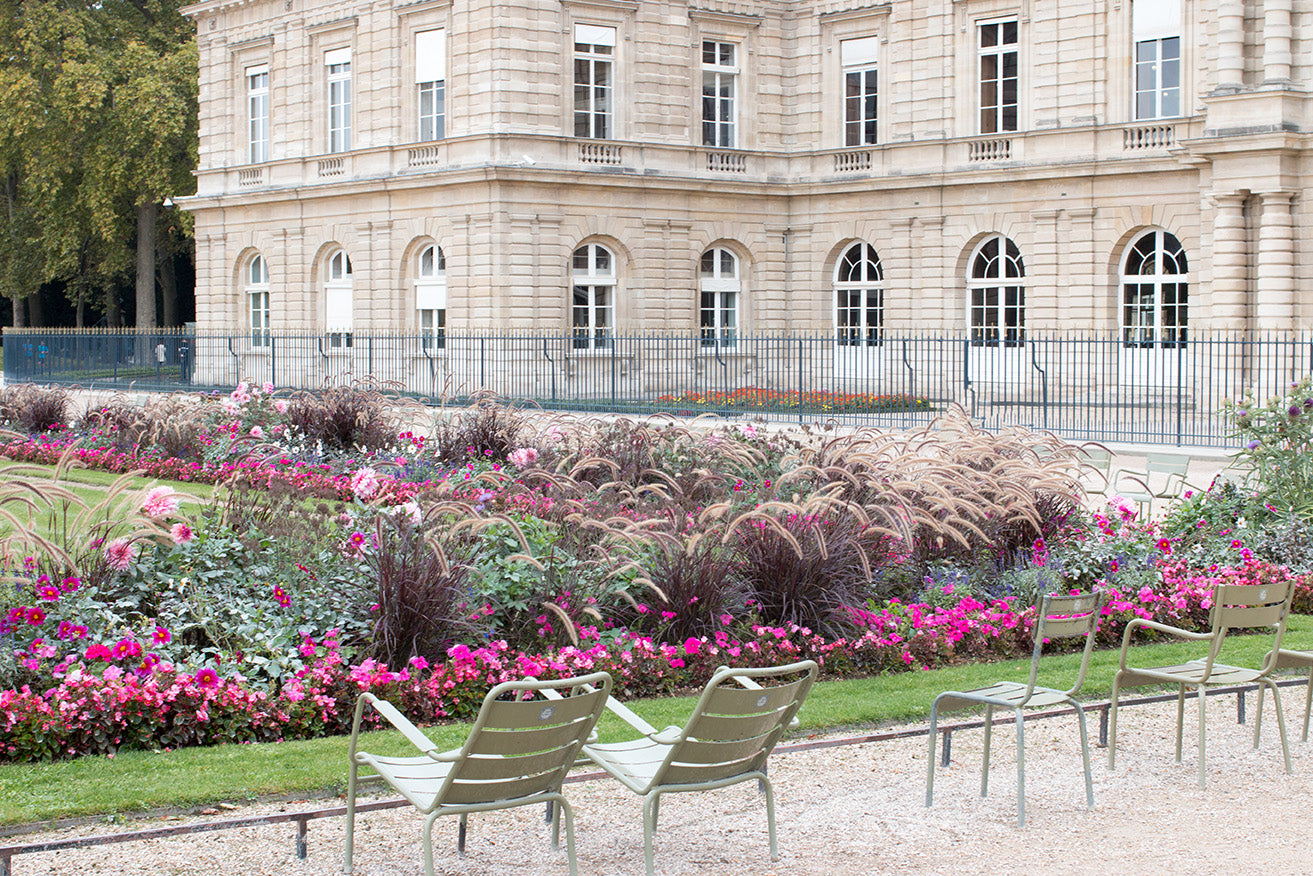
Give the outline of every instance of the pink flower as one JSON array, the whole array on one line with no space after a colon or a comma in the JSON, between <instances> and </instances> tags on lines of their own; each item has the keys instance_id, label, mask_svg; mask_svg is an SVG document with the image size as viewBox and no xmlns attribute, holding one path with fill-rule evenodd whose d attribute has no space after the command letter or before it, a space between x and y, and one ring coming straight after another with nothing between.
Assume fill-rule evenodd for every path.
<instances>
[{"instance_id":1,"label":"pink flower","mask_svg":"<svg viewBox=\"0 0 1313 876\"><path fill-rule=\"evenodd\" d=\"M58 601L62 595L59 588L48 584L38 589L37 593L38 597L44 601L51 602Z\"/></svg>"},{"instance_id":2,"label":"pink flower","mask_svg":"<svg viewBox=\"0 0 1313 876\"><path fill-rule=\"evenodd\" d=\"M377 472L372 468L366 467L357 470L350 478L349 485L355 497L361 500L368 500L377 495L381 485Z\"/></svg>"},{"instance_id":3,"label":"pink flower","mask_svg":"<svg viewBox=\"0 0 1313 876\"><path fill-rule=\"evenodd\" d=\"M684 641L684 649L686 654L691 656L699 653L702 644L700 640L696 638L690 637Z\"/></svg>"},{"instance_id":4,"label":"pink flower","mask_svg":"<svg viewBox=\"0 0 1313 876\"><path fill-rule=\"evenodd\" d=\"M1157 549L1164 554L1168 555L1172 552L1172 547L1170 539L1164 537L1159 539L1157 542Z\"/></svg>"},{"instance_id":5,"label":"pink flower","mask_svg":"<svg viewBox=\"0 0 1313 876\"><path fill-rule=\"evenodd\" d=\"M217 686L219 679L216 671L212 668L207 667L198 671L195 676L195 680L198 686L205 688L212 688Z\"/></svg>"},{"instance_id":6,"label":"pink flower","mask_svg":"<svg viewBox=\"0 0 1313 876\"><path fill-rule=\"evenodd\" d=\"M31 607L27 613L27 623L32 626L39 626L46 620L46 613L41 609L37 607Z\"/></svg>"},{"instance_id":7,"label":"pink flower","mask_svg":"<svg viewBox=\"0 0 1313 876\"><path fill-rule=\"evenodd\" d=\"M271 394L274 390L274 386L272 382L265 381L262 385L261 390L266 394Z\"/></svg>"},{"instance_id":8,"label":"pink flower","mask_svg":"<svg viewBox=\"0 0 1313 876\"><path fill-rule=\"evenodd\" d=\"M194 533L186 523L179 522L170 527L170 534L174 542L179 545L185 544L191 541L194 537Z\"/></svg>"},{"instance_id":9,"label":"pink flower","mask_svg":"<svg viewBox=\"0 0 1313 876\"><path fill-rule=\"evenodd\" d=\"M179 508L179 501L171 487L165 486L159 486L148 491L142 505L142 512L152 518L158 518L175 514Z\"/></svg>"},{"instance_id":10,"label":"pink flower","mask_svg":"<svg viewBox=\"0 0 1313 876\"><path fill-rule=\"evenodd\" d=\"M138 551L137 545L128 537L122 537L110 542L105 549L105 556L110 567L117 571L125 571L136 558Z\"/></svg>"},{"instance_id":11,"label":"pink flower","mask_svg":"<svg viewBox=\"0 0 1313 876\"><path fill-rule=\"evenodd\" d=\"M273 592L275 600L281 607L288 607L290 604L290 598L280 585L275 585Z\"/></svg>"},{"instance_id":12,"label":"pink flower","mask_svg":"<svg viewBox=\"0 0 1313 876\"><path fill-rule=\"evenodd\" d=\"M539 456L538 449L531 447L524 447L513 451L508 454L508 460L519 469L527 469L536 464Z\"/></svg>"},{"instance_id":13,"label":"pink flower","mask_svg":"<svg viewBox=\"0 0 1313 876\"><path fill-rule=\"evenodd\" d=\"M259 439L263 438L264 434L263 429L258 425L253 425L249 431L249 434L252 438Z\"/></svg>"},{"instance_id":14,"label":"pink flower","mask_svg":"<svg viewBox=\"0 0 1313 876\"><path fill-rule=\"evenodd\" d=\"M289 408L289 404L286 400L278 399L273 402L274 409L280 414L285 414Z\"/></svg>"},{"instance_id":15,"label":"pink flower","mask_svg":"<svg viewBox=\"0 0 1313 876\"><path fill-rule=\"evenodd\" d=\"M159 645L168 644L171 640L171 633L168 629L161 626L157 626L153 634L152 639L154 644Z\"/></svg>"}]
</instances>

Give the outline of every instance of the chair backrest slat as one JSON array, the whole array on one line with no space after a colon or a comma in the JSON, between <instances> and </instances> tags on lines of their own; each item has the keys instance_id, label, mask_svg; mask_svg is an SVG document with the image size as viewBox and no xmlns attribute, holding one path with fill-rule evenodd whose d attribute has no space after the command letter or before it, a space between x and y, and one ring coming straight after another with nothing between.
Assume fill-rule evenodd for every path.
<instances>
[{"instance_id":1,"label":"chair backrest slat","mask_svg":"<svg viewBox=\"0 0 1313 876\"><path fill-rule=\"evenodd\" d=\"M743 716L701 714L691 719L687 727L688 736L696 739L727 741L757 737L780 725L785 710L781 709L771 713Z\"/></svg>"},{"instance_id":2,"label":"chair backrest slat","mask_svg":"<svg viewBox=\"0 0 1313 876\"><path fill-rule=\"evenodd\" d=\"M545 700L540 698L524 701L497 701L490 704L482 722L484 728L497 729L514 729L552 724L561 724L587 717L595 707L594 699L587 692L579 695L558 700Z\"/></svg>"},{"instance_id":3,"label":"chair backrest slat","mask_svg":"<svg viewBox=\"0 0 1313 876\"><path fill-rule=\"evenodd\" d=\"M478 717L438 797L445 803L466 804L493 802L557 790L600 718L613 683L607 673L595 673L585 677L545 682L530 680L499 684L486 695ZM563 696L545 700L537 693L547 688Z\"/></svg>"},{"instance_id":4,"label":"chair backrest slat","mask_svg":"<svg viewBox=\"0 0 1313 876\"><path fill-rule=\"evenodd\" d=\"M1291 590L1291 581L1276 581L1260 585L1218 585L1214 597L1215 602L1212 623L1214 629L1246 629L1258 627L1271 627L1279 625L1286 616L1289 606L1288 596Z\"/></svg>"},{"instance_id":5,"label":"chair backrest slat","mask_svg":"<svg viewBox=\"0 0 1313 876\"><path fill-rule=\"evenodd\" d=\"M814 661L803 661L786 666L741 670L719 669L705 688L683 733L683 738L672 746L652 779L652 784L690 784L724 780L760 769L792 720L815 680L818 669ZM760 687L743 687L735 678L748 679Z\"/></svg>"},{"instance_id":6,"label":"chair backrest slat","mask_svg":"<svg viewBox=\"0 0 1313 876\"><path fill-rule=\"evenodd\" d=\"M746 689L738 686L722 685L715 690L704 708L704 713L722 715L740 715L773 712L785 707L795 699L803 678L790 683L759 689Z\"/></svg>"},{"instance_id":7,"label":"chair backrest slat","mask_svg":"<svg viewBox=\"0 0 1313 876\"><path fill-rule=\"evenodd\" d=\"M1041 600L1033 633L1034 643L1030 672L1023 702L1029 700L1038 682L1039 666L1045 640L1082 636L1086 639L1075 684L1065 692L1069 697L1078 692L1085 678L1106 593L1098 592L1082 592L1074 594L1046 594Z\"/></svg>"}]
</instances>

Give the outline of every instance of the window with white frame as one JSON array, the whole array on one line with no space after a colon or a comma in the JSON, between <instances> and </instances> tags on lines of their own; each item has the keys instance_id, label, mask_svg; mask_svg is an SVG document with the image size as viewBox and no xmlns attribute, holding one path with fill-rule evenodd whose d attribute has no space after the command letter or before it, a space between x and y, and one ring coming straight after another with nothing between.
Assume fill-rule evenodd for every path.
<instances>
[{"instance_id":1,"label":"window with white frame","mask_svg":"<svg viewBox=\"0 0 1313 876\"><path fill-rule=\"evenodd\" d=\"M614 329L614 312L617 281L615 259L610 250L599 244L588 244L575 249L572 259L572 295L571 316L573 347L577 349L610 348Z\"/></svg>"},{"instance_id":2,"label":"window with white frame","mask_svg":"<svg viewBox=\"0 0 1313 876\"><path fill-rule=\"evenodd\" d=\"M436 245L430 245L422 249L417 259L415 287L418 324L424 349L440 348L445 346L445 338L447 291L445 269L445 257L441 248Z\"/></svg>"},{"instance_id":3,"label":"window with white frame","mask_svg":"<svg viewBox=\"0 0 1313 876\"><path fill-rule=\"evenodd\" d=\"M1134 88L1135 120L1149 120L1178 117L1181 113L1181 0L1135 0L1132 9L1132 25L1135 57Z\"/></svg>"},{"instance_id":4,"label":"window with white frame","mask_svg":"<svg viewBox=\"0 0 1313 876\"><path fill-rule=\"evenodd\" d=\"M325 52L324 59L327 75L328 97L328 128L329 152L343 152L351 149L352 82L351 65L351 48L341 48Z\"/></svg>"},{"instance_id":5,"label":"window with white frame","mask_svg":"<svg viewBox=\"0 0 1313 876\"><path fill-rule=\"evenodd\" d=\"M738 62L738 46L734 43L711 40L703 40L702 48L702 143L707 146L733 148L737 146L736 129Z\"/></svg>"},{"instance_id":6,"label":"window with white frame","mask_svg":"<svg viewBox=\"0 0 1313 876\"><path fill-rule=\"evenodd\" d=\"M330 348L352 347L353 316L352 265L347 252L339 249L330 256L327 263L325 286L325 326Z\"/></svg>"},{"instance_id":7,"label":"window with white frame","mask_svg":"<svg viewBox=\"0 0 1313 876\"><path fill-rule=\"evenodd\" d=\"M576 23L574 30L574 136L580 138L609 139L614 137L614 59L616 43L616 28Z\"/></svg>"},{"instance_id":8,"label":"window with white frame","mask_svg":"<svg viewBox=\"0 0 1313 876\"><path fill-rule=\"evenodd\" d=\"M446 120L446 101L445 86L446 54L445 31L441 29L416 32L415 37L415 80L417 91L418 119L418 141L439 140L445 138Z\"/></svg>"},{"instance_id":9,"label":"window with white frame","mask_svg":"<svg viewBox=\"0 0 1313 876\"><path fill-rule=\"evenodd\" d=\"M1018 49L1018 21L1013 19L978 23L979 117L979 134L989 134L1018 131L1019 62Z\"/></svg>"},{"instance_id":10,"label":"window with white frame","mask_svg":"<svg viewBox=\"0 0 1313 876\"><path fill-rule=\"evenodd\" d=\"M980 244L971 258L968 279L971 343L975 345L1012 347L1025 344L1025 270L1020 251L1013 241L1001 235L991 235Z\"/></svg>"},{"instance_id":11,"label":"window with white frame","mask_svg":"<svg viewBox=\"0 0 1313 876\"><path fill-rule=\"evenodd\" d=\"M700 262L700 336L702 346L734 346L739 322L739 306L741 287L738 257L725 247L716 247L703 252Z\"/></svg>"},{"instance_id":12,"label":"window with white frame","mask_svg":"<svg viewBox=\"0 0 1313 876\"><path fill-rule=\"evenodd\" d=\"M251 347L270 347L270 323L269 276L267 264L261 255L256 255L251 259L246 272L245 294L248 306Z\"/></svg>"},{"instance_id":13,"label":"window with white frame","mask_svg":"<svg viewBox=\"0 0 1313 876\"><path fill-rule=\"evenodd\" d=\"M843 253L836 264L834 279L836 337L839 344L851 346L879 346L882 342L884 313L882 265L875 249L870 244L858 242L851 245Z\"/></svg>"},{"instance_id":14,"label":"window with white frame","mask_svg":"<svg viewBox=\"0 0 1313 876\"><path fill-rule=\"evenodd\" d=\"M878 142L877 120L878 82L877 60L879 41L878 37L866 37L840 41L841 62L844 81L844 128L845 146L873 145Z\"/></svg>"},{"instance_id":15,"label":"window with white frame","mask_svg":"<svg viewBox=\"0 0 1313 876\"><path fill-rule=\"evenodd\" d=\"M245 74L247 97L248 136L248 162L254 164L269 161L269 115L270 109L269 68L266 64L245 68Z\"/></svg>"},{"instance_id":16,"label":"window with white frame","mask_svg":"<svg viewBox=\"0 0 1313 876\"><path fill-rule=\"evenodd\" d=\"M1138 237L1128 248L1123 263L1121 279L1123 343L1129 347L1175 347L1186 343L1188 292L1188 264L1185 251L1178 238L1165 230L1151 230Z\"/></svg>"}]
</instances>

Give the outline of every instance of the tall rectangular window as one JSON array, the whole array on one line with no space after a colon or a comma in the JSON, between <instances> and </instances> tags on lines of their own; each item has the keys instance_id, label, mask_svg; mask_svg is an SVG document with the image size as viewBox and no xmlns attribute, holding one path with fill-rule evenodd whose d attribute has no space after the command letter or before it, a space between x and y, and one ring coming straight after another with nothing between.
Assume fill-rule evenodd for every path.
<instances>
[{"instance_id":1,"label":"tall rectangular window","mask_svg":"<svg viewBox=\"0 0 1313 876\"><path fill-rule=\"evenodd\" d=\"M248 146L249 164L261 163L268 160L269 140L269 65L260 65L246 68L245 75L247 90L248 130Z\"/></svg>"},{"instance_id":2,"label":"tall rectangular window","mask_svg":"<svg viewBox=\"0 0 1313 876\"><path fill-rule=\"evenodd\" d=\"M329 152L341 152L351 150L351 105L352 101L351 62L351 48L344 48L325 52L325 63L327 71L329 123Z\"/></svg>"},{"instance_id":3,"label":"tall rectangular window","mask_svg":"<svg viewBox=\"0 0 1313 876\"><path fill-rule=\"evenodd\" d=\"M737 44L707 40L702 42L702 143L708 146L733 148L737 145L736 134L736 94L739 69L737 63Z\"/></svg>"},{"instance_id":4,"label":"tall rectangular window","mask_svg":"<svg viewBox=\"0 0 1313 876\"><path fill-rule=\"evenodd\" d=\"M875 36L857 39L843 40L839 46L844 80L844 123L845 145L850 146L877 144L877 104L878 98L877 55L879 40Z\"/></svg>"},{"instance_id":5,"label":"tall rectangular window","mask_svg":"<svg viewBox=\"0 0 1313 876\"><path fill-rule=\"evenodd\" d=\"M608 140L614 136L613 81L616 28L577 24L574 28L574 137Z\"/></svg>"},{"instance_id":6,"label":"tall rectangular window","mask_svg":"<svg viewBox=\"0 0 1313 876\"><path fill-rule=\"evenodd\" d=\"M1018 21L1014 19L978 24L979 100L979 131L983 134L1018 131L1018 99L1019 85L1018 66Z\"/></svg>"},{"instance_id":7,"label":"tall rectangular window","mask_svg":"<svg viewBox=\"0 0 1313 876\"><path fill-rule=\"evenodd\" d=\"M1180 38L1181 16L1180 0L1135 0L1132 9L1132 26L1135 55L1134 88L1135 120L1147 120L1176 117L1181 114L1181 42Z\"/></svg>"},{"instance_id":8,"label":"tall rectangular window","mask_svg":"<svg viewBox=\"0 0 1313 876\"><path fill-rule=\"evenodd\" d=\"M423 141L444 139L445 135L446 119L445 81L446 51L444 29L417 32L415 36L416 55L415 74L418 102L418 140Z\"/></svg>"}]
</instances>

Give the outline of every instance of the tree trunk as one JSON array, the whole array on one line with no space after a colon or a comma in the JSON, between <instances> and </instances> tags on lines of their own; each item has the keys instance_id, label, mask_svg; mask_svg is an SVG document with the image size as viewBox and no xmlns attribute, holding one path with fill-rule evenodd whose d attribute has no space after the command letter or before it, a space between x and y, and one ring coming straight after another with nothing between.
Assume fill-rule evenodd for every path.
<instances>
[{"instance_id":1,"label":"tree trunk","mask_svg":"<svg viewBox=\"0 0 1313 876\"><path fill-rule=\"evenodd\" d=\"M81 329L85 327L85 291L83 287L79 285L76 298L75 324L76 328Z\"/></svg>"},{"instance_id":2,"label":"tree trunk","mask_svg":"<svg viewBox=\"0 0 1313 876\"><path fill-rule=\"evenodd\" d=\"M166 327L178 327L177 286L177 280L173 254L167 251L160 251L158 265L162 307L161 324Z\"/></svg>"},{"instance_id":3,"label":"tree trunk","mask_svg":"<svg viewBox=\"0 0 1313 876\"><path fill-rule=\"evenodd\" d=\"M156 224L159 205L153 202L138 204L137 211L136 272L135 297L136 326L139 332L156 327Z\"/></svg>"},{"instance_id":4,"label":"tree trunk","mask_svg":"<svg viewBox=\"0 0 1313 876\"><path fill-rule=\"evenodd\" d=\"M44 310L40 290L37 291L27 297L29 316L29 324L33 327L45 326Z\"/></svg>"},{"instance_id":5,"label":"tree trunk","mask_svg":"<svg viewBox=\"0 0 1313 876\"><path fill-rule=\"evenodd\" d=\"M13 324L15 328L20 328L26 326L26 307L24 299L16 297L11 299L12 307Z\"/></svg>"},{"instance_id":6,"label":"tree trunk","mask_svg":"<svg viewBox=\"0 0 1313 876\"><path fill-rule=\"evenodd\" d=\"M106 322L107 326L111 328L121 328L123 324L118 288L111 283L104 289Z\"/></svg>"}]
</instances>

